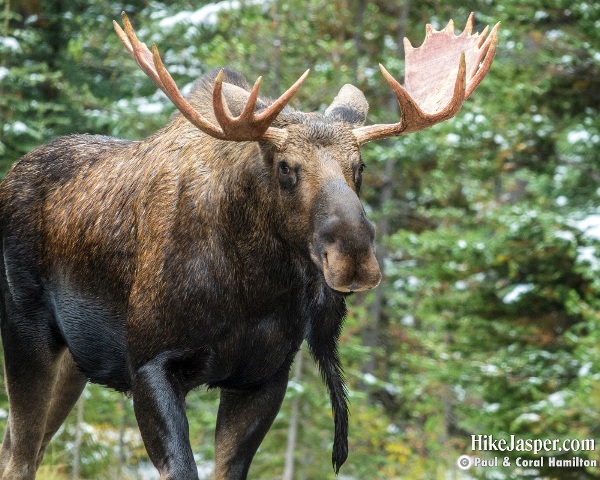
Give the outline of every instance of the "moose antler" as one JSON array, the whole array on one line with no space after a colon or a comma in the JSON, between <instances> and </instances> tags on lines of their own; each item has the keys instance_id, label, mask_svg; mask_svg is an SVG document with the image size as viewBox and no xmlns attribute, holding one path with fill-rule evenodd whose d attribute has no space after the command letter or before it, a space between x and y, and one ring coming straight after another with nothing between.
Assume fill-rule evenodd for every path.
<instances>
[{"instance_id":1,"label":"moose antler","mask_svg":"<svg viewBox=\"0 0 600 480\"><path fill-rule=\"evenodd\" d=\"M403 135L421 130L448 119L457 114L463 103L471 94L487 74L495 54L500 23L496 24L487 38L488 27L481 33L471 34L475 15L471 12L464 31L458 37L454 33L454 24L452 19L442 31L435 31L431 25L426 25L426 37L424 43L416 49L404 38L405 54L405 87L395 80L380 63L379 68L398 99L402 117L397 124L379 124L352 129L353 133L359 145L374 140Z\"/></svg>"},{"instance_id":2,"label":"moose antler","mask_svg":"<svg viewBox=\"0 0 600 480\"><path fill-rule=\"evenodd\" d=\"M177 108L192 124L205 133L217 139L232 141L251 141L264 140L281 147L287 137L287 130L269 126L296 92L308 74L308 70L278 99L257 115L255 111L261 80L260 76L255 83L243 111L238 117L233 117L230 113L222 94L223 70L220 71L215 80L213 95L213 108L215 117L219 125L215 125L199 113L182 95L172 77L165 67L155 44L152 45L152 53L145 44L139 41L125 12L122 12L124 31L115 20L113 24L117 34L131 55L146 74L166 95Z\"/></svg>"}]
</instances>

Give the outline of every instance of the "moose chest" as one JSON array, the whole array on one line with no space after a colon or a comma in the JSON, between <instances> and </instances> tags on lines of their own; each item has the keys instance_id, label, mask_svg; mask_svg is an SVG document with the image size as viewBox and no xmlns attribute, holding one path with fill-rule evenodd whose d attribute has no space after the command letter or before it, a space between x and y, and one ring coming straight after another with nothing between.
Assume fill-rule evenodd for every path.
<instances>
[{"instance_id":1,"label":"moose chest","mask_svg":"<svg viewBox=\"0 0 600 480\"><path fill-rule=\"evenodd\" d=\"M225 324L208 333L198 330L190 341L193 345L190 351L191 355L181 352L181 360L176 367L184 384L189 388L202 384L218 387L233 388L246 388L263 383L279 371L289 367L303 339L303 325L297 321L274 314L260 318L241 318L237 321Z\"/></svg>"},{"instance_id":2,"label":"moose chest","mask_svg":"<svg viewBox=\"0 0 600 480\"><path fill-rule=\"evenodd\" d=\"M198 306L194 315L189 315L185 322L179 321L180 325L187 324L173 338L173 343L178 348L171 350L178 359L175 363L175 367L183 382L189 389L201 384L230 388L247 388L264 382L280 370L288 368L305 336L312 312L306 311L298 295L287 292L269 299L261 298L259 292L251 305L233 305L225 298L210 305Z\"/></svg>"}]
</instances>

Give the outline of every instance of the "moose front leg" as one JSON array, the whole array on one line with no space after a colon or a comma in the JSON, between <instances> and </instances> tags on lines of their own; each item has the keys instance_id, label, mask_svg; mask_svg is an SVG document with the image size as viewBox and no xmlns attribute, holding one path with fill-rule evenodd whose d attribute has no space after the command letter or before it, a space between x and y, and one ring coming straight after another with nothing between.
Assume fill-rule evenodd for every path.
<instances>
[{"instance_id":1,"label":"moose front leg","mask_svg":"<svg viewBox=\"0 0 600 480\"><path fill-rule=\"evenodd\" d=\"M243 390L222 389L217 421L215 445L216 480L242 480L246 479L252 459L278 412L284 397L288 380L288 369L282 369L266 383L258 388Z\"/></svg>"},{"instance_id":2,"label":"moose front leg","mask_svg":"<svg viewBox=\"0 0 600 480\"><path fill-rule=\"evenodd\" d=\"M168 369L168 362L164 359L157 358L145 364L134 373L133 380L133 396L134 410L146 450L151 460L160 473L160 480L198 480L198 475L189 439L189 428L187 418L185 414L185 394L176 380Z\"/></svg>"}]
</instances>

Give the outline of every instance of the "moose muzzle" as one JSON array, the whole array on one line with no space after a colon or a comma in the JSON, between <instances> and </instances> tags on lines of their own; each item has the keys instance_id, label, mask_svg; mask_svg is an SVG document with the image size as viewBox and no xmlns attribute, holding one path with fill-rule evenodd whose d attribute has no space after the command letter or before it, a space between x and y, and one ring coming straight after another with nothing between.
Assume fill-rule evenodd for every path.
<instances>
[{"instance_id":1,"label":"moose muzzle","mask_svg":"<svg viewBox=\"0 0 600 480\"><path fill-rule=\"evenodd\" d=\"M374 248L374 227L366 217L364 210L357 196L345 182L334 180L323 187L317 198L313 214L314 230L311 252L313 260L322 271L326 282L332 289L343 292L354 292L367 290L376 287L382 279Z\"/></svg>"}]
</instances>

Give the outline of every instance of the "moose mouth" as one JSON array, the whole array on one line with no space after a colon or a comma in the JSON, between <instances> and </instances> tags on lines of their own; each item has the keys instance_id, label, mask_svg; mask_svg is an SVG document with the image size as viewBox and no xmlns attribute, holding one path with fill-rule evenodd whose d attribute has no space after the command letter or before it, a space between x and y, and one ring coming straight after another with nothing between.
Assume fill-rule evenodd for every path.
<instances>
[{"instance_id":1,"label":"moose mouth","mask_svg":"<svg viewBox=\"0 0 600 480\"><path fill-rule=\"evenodd\" d=\"M311 247L311 258L316 265L321 271L328 286L334 290L345 293L350 293L364 291L374 288L381 282L381 274L377 260L373 248L359 255L346 253L335 247L335 245L330 245L317 253Z\"/></svg>"}]
</instances>

